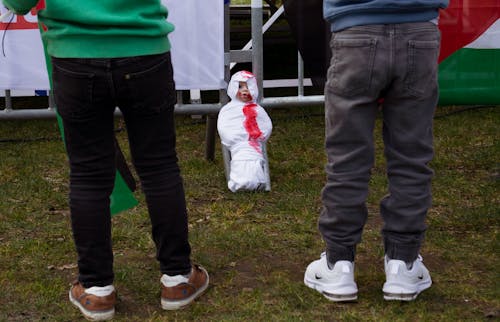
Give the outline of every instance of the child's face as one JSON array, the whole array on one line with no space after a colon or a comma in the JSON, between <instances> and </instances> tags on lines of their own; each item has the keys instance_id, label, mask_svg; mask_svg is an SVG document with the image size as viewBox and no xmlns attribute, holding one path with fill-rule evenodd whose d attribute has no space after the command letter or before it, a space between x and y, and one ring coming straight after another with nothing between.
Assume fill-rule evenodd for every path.
<instances>
[{"instance_id":1,"label":"child's face","mask_svg":"<svg viewBox=\"0 0 500 322\"><path fill-rule=\"evenodd\" d=\"M248 102L252 100L252 97L249 90L246 82L239 82L239 89L237 95L237 96L240 100L244 102Z\"/></svg>"}]
</instances>

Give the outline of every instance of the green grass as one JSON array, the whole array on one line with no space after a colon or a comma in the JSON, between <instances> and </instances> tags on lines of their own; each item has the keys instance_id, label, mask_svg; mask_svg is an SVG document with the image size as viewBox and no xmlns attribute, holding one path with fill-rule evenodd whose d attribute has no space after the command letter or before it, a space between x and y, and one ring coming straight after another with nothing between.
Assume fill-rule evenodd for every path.
<instances>
[{"instance_id":1,"label":"green grass","mask_svg":"<svg viewBox=\"0 0 500 322\"><path fill-rule=\"evenodd\" d=\"M120 295L115 321L367 321L469 321L498 320L500 307L499 266L499 140L500 108L469 109L459 113L460 107L439 108L435 122L436 156L432 164L436 174L433 184L434 204L428 216L429 229L422 253L435 283L413 303L384 302L381 291L384 278L382 263L383 249L380 235L381 221L378 215L378 201L387 192L379 120L377 128L377 155L368 202L369 218L358 252L356 275L360 293L358 303L334 304L303 285L303 273L308 263L318 257L324 246L317 230L317 220L320 207L320 192L325 179L323 169L325 162L323 147L324 122L321 108L271 110L274 130L268 145L272 186L270 193L232 193L227 191L219 143L216 148L216 159L213 163L204 159L205 124L187 117L177 117L178 152L186 189L193 259L206 267L212 279L208 292L187 309L177 312L163 312L159 305L159 266L154 257L154 246L150 236L150 228L143 196L137 193L140 205L113 218L116 286ZM72 240L67 202L68 170L65 152L54 120L34 120L30 121L0 121L0 321L76 321L81 315L67 300L68 283L76 276L76 256ZM117 133L122 148L128 152L124 131Z\"/></svg>"}]
</instances>

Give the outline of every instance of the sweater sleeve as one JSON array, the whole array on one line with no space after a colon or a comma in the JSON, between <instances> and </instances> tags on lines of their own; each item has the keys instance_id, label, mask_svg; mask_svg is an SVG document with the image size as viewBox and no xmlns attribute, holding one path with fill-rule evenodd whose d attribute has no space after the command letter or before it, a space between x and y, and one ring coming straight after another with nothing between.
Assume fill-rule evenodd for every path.
<instances>
[{"instance_id":1,"label":"sweater sleeve","mask_svg":"<svg viewBox=\"0 0 500 322\"><path fill-rule=\"evenodd\" d=\"M38 2L40 0L2 0L3 4L10 10L14 12L15 14L24 15L30 11Z\"/></svg>"}]
</instances>

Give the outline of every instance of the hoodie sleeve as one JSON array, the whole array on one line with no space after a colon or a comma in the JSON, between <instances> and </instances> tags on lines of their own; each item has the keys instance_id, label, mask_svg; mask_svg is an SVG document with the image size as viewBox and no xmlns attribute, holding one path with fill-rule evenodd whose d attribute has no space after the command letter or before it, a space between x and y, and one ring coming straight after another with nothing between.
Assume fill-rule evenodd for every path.
<instances>
[{"instance_id":1,"label":"hoodie sleeve","mask_svg":"<svg viewBox=\"0 0 500 322\"><path fill-rule=\"evenodd\" d=\"M12 11L16 14L20 15L24 15L30 11L33 7L35 7L39 0L2 0L3 3L5 7Z\"/></svg>"}]
</instances>

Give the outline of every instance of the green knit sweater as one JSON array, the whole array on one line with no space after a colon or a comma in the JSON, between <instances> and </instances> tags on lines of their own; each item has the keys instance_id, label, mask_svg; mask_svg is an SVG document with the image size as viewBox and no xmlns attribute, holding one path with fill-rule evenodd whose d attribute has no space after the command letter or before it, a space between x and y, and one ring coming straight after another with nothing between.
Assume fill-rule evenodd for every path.
<instances>
[{"instance_id":1,"label":"green knit sweater","mask_svg":"<svg viewBox=\"0 0 500 322\"><path fill-rule=\"evenodd\" d=\"M45 8L38 12L38 18L46 30L41 34L47 44L48 55L61 58L110 58L158 54L170 51L170 45L167 35L174 30L174 26L166 21L168 11L159 0L89 0L81 1L59 0L45 0ZM40 1L38 0L2 0L5 6L17 14L25 14Z\"/></svg>"}]
</instances>

